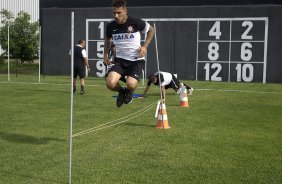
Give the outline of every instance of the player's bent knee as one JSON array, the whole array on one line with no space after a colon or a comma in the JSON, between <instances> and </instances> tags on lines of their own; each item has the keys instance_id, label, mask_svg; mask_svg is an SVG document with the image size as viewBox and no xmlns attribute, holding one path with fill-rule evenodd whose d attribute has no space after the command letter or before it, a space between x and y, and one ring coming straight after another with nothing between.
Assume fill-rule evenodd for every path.
<instances>
[{"instance_id":1,"label":"player's bent knee","mask_svg":"<svg viewBox=\"0 0 282 184\"><path fill-rule=\"evenodd\" d=\"M135 79L133 80L127 80L126 83L127 87L132 90L135 90L136 89L138 85L138 81Z\"/></svg>"},{"instance_id":2,"label":"player's bent knee","mask_svg":"<svg viewBox=\"0 0 282 184\"><path fill-rule=\"evenodd\" d=\"M116 82L112 80L107 80L106 83L106 85L108 89L112 89L116 86Z\"/></svg>"}]
</instances>

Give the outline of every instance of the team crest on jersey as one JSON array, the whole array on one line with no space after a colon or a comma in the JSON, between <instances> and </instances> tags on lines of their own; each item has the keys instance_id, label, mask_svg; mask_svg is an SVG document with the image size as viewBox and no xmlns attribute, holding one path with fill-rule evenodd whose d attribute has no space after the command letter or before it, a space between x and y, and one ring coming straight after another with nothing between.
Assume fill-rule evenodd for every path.
<instances>
[{"instance_id":1,"label":"team crest on jersey","mask_svg":"<svg viewBox=\"0 0 282 184\"><path fill-rule=\"evenodd\" d=\"M135 30L134 29L133 26L129 25L131 26L128 26L128 32L131 33Z\"/></svg>"}]
</instances>

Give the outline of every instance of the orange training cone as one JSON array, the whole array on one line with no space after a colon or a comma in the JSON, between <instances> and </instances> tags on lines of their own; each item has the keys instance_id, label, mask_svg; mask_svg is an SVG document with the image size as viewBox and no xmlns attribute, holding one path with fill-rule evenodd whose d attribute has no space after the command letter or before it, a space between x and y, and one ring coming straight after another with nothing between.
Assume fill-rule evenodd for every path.
<instances>
[{"instance_id":1,"label":"orange training cone","mask_svg":"<svg viewBox=\"0 0 282 184\"><path fill-rule=\"evenodd\" d=\"M166 109L165 103L160 102L158 102L163 104L158 104L158 121L156 127L156 128L161 129L168 129L172 127L169 126L168 119Z\"/></svg>"},{"instance_id":2,"label":"orange training cone","mask_svg":"<svg viewBox=\"0 0 282 184\"><path fill-rule=\"evenodd\" d=\"M181 86L180 93L180 106L183 107L189 107L188 97L187 92L186 86L182 85L184 84L182 83L179 85Z\"/></svg>"}]
</instances>

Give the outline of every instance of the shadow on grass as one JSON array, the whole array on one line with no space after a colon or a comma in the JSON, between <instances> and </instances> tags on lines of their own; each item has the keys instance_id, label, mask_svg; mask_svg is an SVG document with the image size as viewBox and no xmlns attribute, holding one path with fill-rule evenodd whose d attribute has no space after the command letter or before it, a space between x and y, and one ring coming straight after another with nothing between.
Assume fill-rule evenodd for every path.
<instances>
[{"instance_id":1,"label":"shadow on grass","mask_svg":"<svg viewBox=\"0 0 282 184\"><path fill-rule=\"evenodd\" d=\"M31 89L33 88L28 89L24 88L18 89L21 91L30 91L41 92L56 93L67 94L71 92L65 90L64 91L60 90L48 89Z\"/></svg>"},{"instance_id":2,"label":"shadow on grass","mask_svg":"<svg viewBox=\"0 0 282 184\"><path fill-rule=\"evenodd\" d=\"M7 133L0 131L0 138L7 141L11 142L27 144L40 145L49 143L51 141L57 141L62 142L66 140L62 139L59 139L55 138L45 137L39 138L31 136L18 134Z\"/></svg>"},{"instance_id":3,"label":"shadow on grass","mask_svg":"<svg viewBox=\"0 0 282 184\"><path fill-rule=\"evenodd\" d=\"M155 125L143 124L129 123L124 123L122 124L131 126L140 127L155 127Z\"/></svg>"},{"instance_id":4,"label":"shadow on grass","mask_svg":"<svg viewBox=\"0 0 282 184\"><path fill-rule=\"evenodd\" d=\"M1 171L0 172L1 173L8 177L18 177L23 178L32 179L36 180L41 183L41 182L46 183L55 183L66 184L67 182L58 181L54 180L47 179L39 177L35 177L27 174L19 174L15 172Z\"/></svg>"}]
</instances>

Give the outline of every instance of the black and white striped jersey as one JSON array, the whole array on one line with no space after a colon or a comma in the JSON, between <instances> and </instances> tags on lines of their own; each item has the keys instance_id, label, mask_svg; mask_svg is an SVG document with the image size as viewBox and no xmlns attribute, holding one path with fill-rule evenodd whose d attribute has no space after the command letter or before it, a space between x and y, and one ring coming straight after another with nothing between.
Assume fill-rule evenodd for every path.
<instances>
[{"instance_id":1,"label":"black and white striped jersey","mask_svg":"<svg viewBox=\"0 0 282 184\"><path fill-rule=\"evenodd\" d=\"M140 41L141 43L141 33L145 33L149 32L150 24L146 22L139 18L128 17L126 22L123 24L117 24L115 20L112 21L107 24L106 31L106 37L112 39L116 49L116 57L118 58L122 58L130 61L134 61L138 60L145 59L144 57L140 58L139 57L138 50L141 46Z\"/></svg>"},{"instance_id":2,"label":"black and white striped jersey","mask_svg":"<svg viewBox=\"0 0 282 184\"><path fill-rule=\"evenodd\" d=\"M172 82L173 78L171 73L165 72L160 71L160 74L161 86L166 86L170 84ZM156 81L155 85L159 85L159 81L158 72L154 73L156 74L152 74L155 75L157 78L157 83ZM151 83L149 80L147 84L149 87L151 84Z\"/></svg>"}]
</instances>

